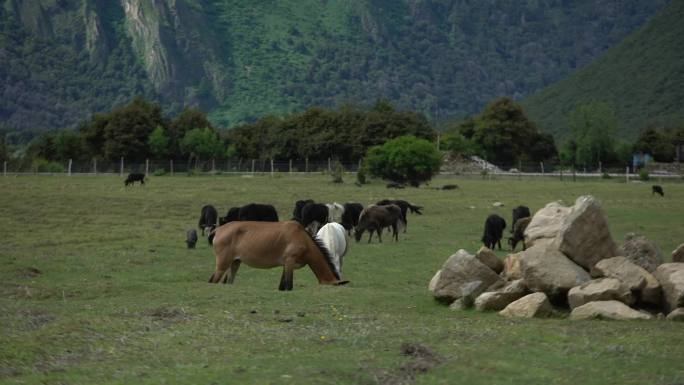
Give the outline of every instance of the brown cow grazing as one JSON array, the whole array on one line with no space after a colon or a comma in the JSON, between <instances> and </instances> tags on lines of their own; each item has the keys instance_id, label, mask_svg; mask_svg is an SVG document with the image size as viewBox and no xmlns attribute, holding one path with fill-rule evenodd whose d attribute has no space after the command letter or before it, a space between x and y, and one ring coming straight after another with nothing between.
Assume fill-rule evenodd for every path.
<instances>
[{"instance_id":1,"label":"brown cow grazing","mask_svg":"<svg viewBox=\"0 0 684 385\"><path fill-rule=\"evenodd\" d=\"M529 217L519 218L513 226L512 232L512 236L508 238L508 242L511 247L511 251L514 251L516 247L518 242L522 241L523 250L526 250L526 246L524 236L524 232L531 221L531 217L527 216Z\"/></svg>"},{"instance_id":2,"label":"brown cow grazing","mask_svg":"<svg viewBox=\"0 0 684 385\"><path fill-rule=\"evenodd\" d=\"M401 208L393 204L388 205L370 205L363 210L360 215L358 224L355 231L355 238L358 243L361 239L362 235L364 231L369 231L369 237L368 244L372 239L373 231L377 232L379 241L382 242L381 233L384 228L391 227L395 241L398 241L398 227L406 226L404 222L403 223Z\"/></svg>"},{"instance_id":3,"label":"brown cow grazing","mask_svg":"<svg viewBox=\"0 0 684 385\"><path fill-rule=\"evenodd\" d=\"M220 227L216 230L213 245L216 262L215 271L209 279L209 283L233 283L239 267L242 262L252 267L264 269L282 266L283 270L280 283L279 290L293 290L293 271L307 265L312 269L320 284L339 285L349 282L341 280L341 268L339 260L334 261L329 252L319 240L307 233L297 221L269 222L235 221Z\"/></svg>"}]
</instances>

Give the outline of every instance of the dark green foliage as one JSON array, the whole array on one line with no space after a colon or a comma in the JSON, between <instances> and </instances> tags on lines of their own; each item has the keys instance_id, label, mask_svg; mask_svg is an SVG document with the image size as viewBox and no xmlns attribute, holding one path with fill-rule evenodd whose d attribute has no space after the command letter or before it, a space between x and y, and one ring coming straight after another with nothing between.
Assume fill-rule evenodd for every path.
<instances>
[{"instance_id":1,"label":"dark green foliage","mask_svg":"<svg viewBox=\"0 0 684 385\"><path fill-rule=\"evenodd\" d=\"M659 130L656 127L650 126L640 133L640 134L633 146L633 151L639 153L645 153L651 155L656 162L669 162L673 161L675 154L676 131L667 132Z\"/></svg>"},{"instance_id":2,"label":"dark green foliage","mask_svg":"<svg viewBox=\"0 0 684 385\"><path fill-rule=\"evenodd\" d=\"M468 139L458 132L450 132L442 135L440 143L440 149L444 150L456 155L467 156L471 156L475 155L480 156L484 156L483 151L472 139Z\"/></svg>"},{"instance_id":3,"label":"dark green foliage","mask_svg":"<svg viewBox=\"0 0 684 385\"><path fill-rule=\"evenodd\" d=\"M249 159L302 159L307 158L313 161L324 161L331 157L346 162L355 161L361 158L368 148L382 143L388 139L404 135L412 135L434 141L435 133L425 118L420 114L408 111L396 111L388 102L379 102L370 110L362 110L348 105L336 110L313 107L299 114L282 118L270 116L259 119L255 123L238 126L229 131L228 138L234 147L236 156Z\"/></svg>"},{"instance_id":4,"label":"dark green foliage","mask_svg":"<svg viewBox=\"0 0 684 385\"><path fill-rule=\"evenodd\" d=\"M439 170L441 163L441 155L434 145L425 139L420 139L413 136L403 136L388 141L381 146L376 146L369 149L364 161L371 175L395 182L408 183L416 187L420 184L429 181Z\"/></svg>"},{"instance_id":5,"label":"dark green foliage","mask_svg":"<svg viewBox=\"0 0 684 385\"><path fill-rule=\"evenodd\" d=\"M160 159L166 157L169 153L169 139L164 130L162 126L157 126L148 138L148 144L150 152L156 159Z\"/></svg>"},{"instance_id":6,"label":"dark green foliage","mask_svg":"<svg viewBox=\"0 0 684 385\"><path fill-rule=\"evenodd\" d=\"M586 104L578 105L570 115L568 124L570 128L574 142L576 143L576 150L575 157L577 164L588 166L598 165L599 162L606 163L616 161L615 144L615 136L617 129L617 120L613 107L607 103L603 102L592 102Z\"/></svg>"},{"instance_id":7,"label":"dark green foliage","mask_svg":"<svg viewBox=\"0 0 684 385\"><path fill-rule=\"evenodd\" d=\"M135 161L143 160L149 156L148 137L157 126L164 126L166 125L159 105L148 102L139 97L128 105L112 112L109 116L107 124L104 128L104 159L117 160L121 157Z\"/></svg>"},{"instance_id":8,"label":"dark green foliage","mask_svg":"<svg viewBox=\"0 0 684 385\"><path fill-rule=\"evenodd\" d=\"M535 124L526 115L521 106L510 98L499 98L489 104L481 114L462 123L459 129L459 133L464 139L461 144L474 150L479 148L489 161L501 165L510 165L515 164L519 161L542 161L556 157L556 150L553 138L550 135L538 132Z\"/></svg>"},{"instance_id":9,"label":"dark green foliage","mask_svg":"<svg viewBox=\"0 0 684 385\"><path fill-rule=\"evenodd\" d=\"M197 128L188 131L180 141L180 148L183 154L195 159L200 160L222 155L224 148L215 130L209 127Z\"/></svg>"},{"instance_id":10,"label":"dark green foliage","mask_svg":"<svg viewBox=\"0 0 684 385\"><path fill-rule=\"evenodd\" d=\"M207 118L205 113L196 108L186 108L170 123L168 136L170 137L170 147L169 149L171 153L178 153L180 149L178 145L187 132L193 129L204 128L209 128L214 130L213 126Z\"/></svg>"},{"instance_id":11,"label":"dark green foliage","mask_svg":"<svg viewBox=\"0 0 684 385\"><path fill-rule=\"evenodd\" d=\"M0 117L12 130L53 129L73 126L92 114L121 106L136 94L163 103L165 110L175 113L186 106L198 106L211 113L213 121L225 127L252 121L262 115L292 113L315 105L333 108L353 99L367 105L377 99L387 99L400 108L421 111L432 120L457 119L480 110L487 101L504 94L519 98L560 79L588 63L616 43L663 5L667 0L606 2L598 4L594 1L498 2L448 0L412 2L388 0L330 1L308 0L257 1L227 0L163 0L142 2L134 19L119 1L66 0L36 0L28 1L6 1L0 9L0 79ZM134 28L139 21L147 28Z\"/></svg>"},{"instance_id":12,"label":"dark green foliage","mask_svg":"<svg viewBox=\"0 0 684 385\"><path fill-rule=\"evenodd\" d=\"M588 65L568 78L529 97L522 104L543 130L565 137L570 133L567 129L568 116L577 106L598 100L608 102L614 107L617 120L617 134L628 140L635 140L640 130L652 124L668 126L679 124L684 120L684 74L682 70L684 61L684 1L675 0L642 27L596 61Z\"/></svg>"}]
</instances>

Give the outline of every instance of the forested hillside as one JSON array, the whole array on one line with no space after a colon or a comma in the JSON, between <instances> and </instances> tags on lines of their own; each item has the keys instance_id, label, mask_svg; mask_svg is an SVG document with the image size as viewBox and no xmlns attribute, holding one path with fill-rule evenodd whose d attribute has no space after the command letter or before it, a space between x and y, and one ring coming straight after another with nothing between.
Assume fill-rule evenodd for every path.
<instances>
[{"instance_id":1,"label":"forested hillside","mask_svg":"<svg viewBox=\"0 0 684 385\"><path fill-rule=\"evenodd\" d=\"M535 94L524 101L526 109L542 128L561 136L568 132L568 116L577 106L594 101L606 102L613 107L618 121L618 130L623 138L634 140L639 131L650 125L670 127L681 125L684 120L684 19L684 0L675 0L649 22L595 62L566 79Z\"/></svg>"},{"instance_id":2,"label":"forested hillside","mask_svg":"<svg viewBox=\"0 0 684 385\"><path fill-rule=\"evenodd\" d=\"M501 94L520 98L563 78L588 63L622 39L665 5L668 1L606 0L598 2L590 0L469 1L457 0L282 0L278 1L202 0L3 0L0 13L0 130L27 132L74 126L96 112L127 104L136 94L161 102L167 112L177 112L189 104L207 111L218 126L227 127L266 115L302 111L312 105L332 107L345 103L370 105L378 99L387 99L399 108L421 111L434 121L461 117L481 110L486 103Z\"/></svg>"}]
</instances>

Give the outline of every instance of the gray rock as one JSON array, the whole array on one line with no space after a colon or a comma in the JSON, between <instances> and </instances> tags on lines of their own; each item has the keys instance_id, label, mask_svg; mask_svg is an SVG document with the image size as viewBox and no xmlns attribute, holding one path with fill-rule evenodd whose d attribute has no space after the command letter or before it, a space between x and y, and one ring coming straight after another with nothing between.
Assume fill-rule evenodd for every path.
<instances>
[{"instance_id":1,"label":"gray rock","mask_svg":"<svg viewBox=\"0 0 684 385\"><path fill-rule=\"evenodd\" d=\"M684 243L682 243L674 250L673 250L671 254L672 262L684 262Z\"/></svg>"},{"instance_id":2,"label":"gray rock","mask_svg":"<svg viewBox=\"0 0 684 385\"><path fill-rule=\"evenodd\" d=\"M667 312L680 307L684 307L684 263L668 263L658 266L654 275L661 284L665 301L665 309Z\"/></svg>"},{"instance_id":3,"label":"gray rock","mask_svg":"<svg viewBox=\"0 0 684 385\"><path fill-rule=\"evenodd\" d=\"M645 269L641 269L646 281L646 285L642 289L638 295L638 299L642 302L647 304L656 305L661 305L663 301L663 296L662 287L660 283L653 274L649 273Z\"/></svg>"},{"instance_id":4,"label":"gray rock","mask_svg":"<svg viewBox=\"0 0 684 385\"><path fill-rule=\"evenodd\" d=\"M669 320L673 321L684 322L684 307L681 307L674 310L667 315L666 319Z\"/></svg>"},{"instance_id":5,"label":"gray rock","mask_svg":"<svg viewBox=\"0 0 684 385\"><path fill-rule=\"evenodd\" d=\"M522 278L522 273L520 269L520 257L522 252L519 253L511 254L504 258L504 267L502 275L509 280L516 280Z\"/></svg>"},{"instance_id":6,"label":"gray rock","mask_svg":"<svg viewBox=\"0 0 684 385\"><path fill-rule=\"evenodd\" d=\"M654 270L665 261L659 248L644 236L630 233L625 236L625 241L618 251L620 256L621 255L625 257L637 265L642 267L653 274Z\"/></svg>"},{"instance_id":7,"label":"gray rock","mask_svg":"<svg viewBox=\"0 0 684 385\"><path fill-rule=\"evenodd\" d=\"M466 310L467 308L462 299L456 299L449 307L449 309L454 310Z\"/></svg>"},{"instance_id":8,"label":"gray rock","mask_svg":"<svg viewBox=\"0 0 684 385\"><path fill-rule=\"evenodd\" d=\"M484 246L482 246L476 254L478 260L492 269L495 273L499 274L503 269L503 263L492 250Z\"/></svg>"},{"instance_id":9,"label":"gray rock","mask_svg":"<svg viewBox=\"0 0 684 385\"><path fill-rule=\"evenodd\" d=\"M565 218L569 213L571 209L563 205L559 202L552 202L536 212L532 218L524 233L526 246L529 248L535 245L538 241L543 239L550 240L555 239Z\"/></svg>"},{"instance_id":10,"label":"gray rock","mask_svg":"<svg viewBox=\"0 0 684 385\"><path fill-rule=\"evenodd\" d=\"M430 281L428 286L428 290L432 293L434 294L436 287L437 283L439 280L441 274L441 270L438 270Z\"/></svg>"},{"instance_id":11,"label":"gray rock","mask_svg":"<svg viewBox=\"0 0 684 385\"><path fill-rule=\"evenodd\" d=\"M534 293L523 297L511 303L503 310L499 314L509 317L529 318L538 317L549 317L553 315L553 309L547 296L543 293Z\"/></svg>"},{"instance_id":12,"label":"gray rock","mask_svg":"<svg viewBox=\"0 0 684 385\"><path fill-rule=\"evenodd\" d=\"M471 296L473 301L480 294L493 284L502 279L497 274L488 267L479 261L476 257L461 249L456 253L448 258L444 264L434 285L434 289L433 294L438 301L449 304L458 299L464 296Z\"/></svg>"},{"instance_id":13,"label":"gray rock","mask_svg":"<svg viewBox=\"0 0 684 385\"><path fill-rule=\"evenodd\" d=\"M579 286L572 288L568 293L568 302L571 309L578 307L590 302L599 301L617 300L626 304L630 305L634 303L635 299L630 289L624 284L616 278L599 278L585 283Z\"/></svg>"},{"instance_id":14,"label":"gray rock","mask_svg":"<svg viewBox=\"0 0 684 385\"><path fill-rule=\"evenodd\" d=\"M520 254L520 266L523 280L530 291L537 292L544 292L549 297L551 301L564 301L568 291L572 288L590 280L591 279L588 273L557 250L547 245L536 245Z\"/></svg>"},{"instance_id":15,"label":"gray rock","mask_svg":"<svg viewBox=\"0 0 684 385\"><path fill-rule=\"evenodd\" d=\"M523 297L527 292L527 288L522 280L520 279L509 283L498 291L481 293L476 299L474 304L476 309L482 311L499 311L503 309L511 303Z\"/></svg>"},{"instance_id":16,"label":"gray rock","mask_svg":"<svg viewBox=\"0 0 684 385\"><path fill-rule=\"evenodd\" d=\"M621 256L602 260L592 267L591 274L594 277L608 277L618 279L630 288L640 302L653 305L660 305L662 301L662 293L660 284L654 276L642 267L636 265L625 257Z\"/></svg>"},{"instance_id":17,"label":"gray rock","mask_svg":"<svg viewBox=\"0 0 684 385\"><path fill-rule=\"evenodd\" d=\"M631 308L619 301L613 300L608 301L600 301L590 302L581 306L574 308L571 313L569 318L572 320L591 319L597 318L619 320L637 320L642 319L644 320L653 319L653 316L647 313L638 311Z\"/></svg>"},{"instance_id":18,"label":"gray rock","mask_svg":"<svg viewBox=\"0 0 684 385\"><path fill-rule=\"evenodd\" d=\"M589 271L599 260L616 256L617 249L610 232L606 218L599 202L593 196L581 196L576 201L569 213L564 219L560 227L556 241L559 250L569 258L582 267Z\"/></svg>"}]
</instances>

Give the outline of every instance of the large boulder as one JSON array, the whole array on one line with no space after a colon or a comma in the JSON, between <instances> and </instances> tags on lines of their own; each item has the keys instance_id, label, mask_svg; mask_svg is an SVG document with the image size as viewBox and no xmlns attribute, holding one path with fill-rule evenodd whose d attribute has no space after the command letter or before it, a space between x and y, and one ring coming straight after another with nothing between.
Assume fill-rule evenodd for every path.
<instances>
[{"instance_id":1,"label":"large boulder","mask_svg":"<svg viewBox=\"0 0 684 385\"><path fill-rule=\"evenodd\" d=\"M646 285L642 289L638 296L640 302L647 304L654 305L661 305L663 301L663 296L662 287L660 283L653 274L649 273L644 269L642 269L646 281Z\"/></svg>"},{"instance_id":2,"label":"large boulder","mask_svg":"<svg viewBox=\"0 0 684 385\"><path fill-rule=\"evenodd\" d=\"M501 279L494 271L479 261L476 257L461 249L456 253L448 258L442 267L441 271L434 284L434 289L433 294L438 301L449 304L465 295L472 296L473 300L488 288Z\"/></svg>"},{"instance_id":3,"label":"large boulder","mask_svg":"<svg viewBox=\"0 0 684 385\"><path fill-rule=\"evenodd\" d=\"M652 305L660 305L662 301L662 292L660 283L651 273L622 256L619 256L599 261L591 270L592 277L606 277L615 278L619 280L629 288L637 297L640 302Z\"/></svg>"},{"instance_id":4,"label":"large boulder","mask_svg":"<svg viewBox=\"0 0 684 385\"><path fill-rule=\"evenodd\" d=\"M642 267L653 274L654 270L665 261L659 248L644 236L630 233L625 236L625 241L619 250L619 254L625 257L637 265Z\"/></svg>"},{"instance_id":5,"label":"large boulder","mask_svg":"<svg viewBox=\"0 0 684 385\"><path fill-rule=\"evenodd\" d=\"M555 239L565 218L569 213L571 208L563 205L559 202L552 202L536 212L524 232L526 246L529 248L535 245L538 241L543 239L550 240Z\"/></svg>"},{"instance_id":6,"label":"large boulder","mask_svg":"<svg viewBox=\"0 0 684 385\"><path fill-rule=\"evenodd\" d=\"M590 302L599 301L617 300L626 304L630 305L634 303L635 299L630 289L616 278L600 278L595 280L589 281L579 286L572 288L568 293L568 302L571 309L578 307Z\"/></svg>"},{"instance_id":7,"label":"large boulder","mask_svg":"<svg viewBox=\"0 0 684 385\"><path fill-rule=\"evenodd\" d=\"M684 308L677 308L668 314L666 318L668 320L675 321L684 322Z\"/></svg>"},{"instance_id":8,"label":"large boulder","mask_svg":"<svg viewBox=\"0 0 684 385\"><path fill-rule=\"evenodd\" d=\"M433 295L436 289L437 283L438 282L441 275L441 270L438 270L430 281L428 287L428 289Z\"/></svg>"},{"instance_id":9,"label":"large boulder","mask_svg":"<svg viewBox=\"0 0 684 385\"><path fill-rule=\"evenodd\" d=\"M600 301L590 302L581 306L574 308L571 313L569 318L572 320L591 319L597 318L619 320L635 320L642 319L646 320L654 318L653 316L647 313L638 311L631 308L619 301L613 300L608 301Z\"/></svg>"},{"instance_id":10,"label":"large boulder","mask_svg":"<svg viewBox=\"0 0 684 385\"><path fill-rule=\"evenodd\" d=\"M607 221L599 202L593 196L581 196L577 200L567 216L563 218L556 240L557 248L573 261L587 270L591 269L598 261L616 256L617 248L611 236Z\"/></svg>"},{"instance_id":11,"label":"large boulder","mask_svg":"<svg viewBox=\"0 0 684 385\"><path fill-rule=\"evenodd\" d=\"M476 256L480 262L486 265L491 269L498 274L502 271L504 267L503 263L493 251L485 246L483 246L477 251Z\"/></svg>"},{"instance_id":12,"label":"large boulder","mask_svg":"<svg viewBox=\"0 0 684 385\"><path fill-rule=\"evenodd\" d=\"M475 308L481 311L499 311L503 309L508 305L524 296L527 292L527 288L522 280L520 279L509 283L498 291L481 293L474 302Z\"/></svg>"},{"instance_id":13,"label":"large boulder","mask_svg":"<svg viewBox=\"0 0 684 385\"><path fill-rule=\"evenodd\" d=\"M684 307L684 263L667 263L659 266L658 267L655 272L655 276L662 286L665 302L665 308L668 312L679 307Z\"/></svg>"},{"instance_id":14,"label":"large boulder","mask_svg":"<svg viewBox=\"0 0 684 385\"><path fill-rule=\"evenodd\" d=\"M523 297L511 303L503 310L499 314L509 317L529 318L538 317L548 317L553 315L553 309L547 297L544 293L534 293Z\"/></svg>"},{"instance_id":15,"label":"large boulder","mask_svg":"<svg viewBox=\"0 0 684 385\"><path fill-rule=\"evenodd\" d=\"M678 246L675 250L673 250L671 254L672 262L684 262L684 243Z\"/></svg>"},{"instance_id":16,"label":"large boulder","mask_svg":"<svg viewBox=\"0 0 684 385\"><path fill-rule=\"evenodd\" d=\"M511 254L504 258L504 267L502 275L509 280L517 280L522 278L522 273L520 269L520 257L522 252L519 253Z\"/></svg>"},{"instance_id":17,"label":"large boulder","mask_svg":"<svg viewBox=\"0 0 684 385\"><path fill-rule=\"evenodd\" d=\"M520 260L520 266L523 280L528 288L534 292L544 292L553 302L564 302L568 291L572 288L590 280L591 279L588 273L569 259L559 251L552 247L543 244L532 247L521 253Z\"/></svg>"}]
</instances>

